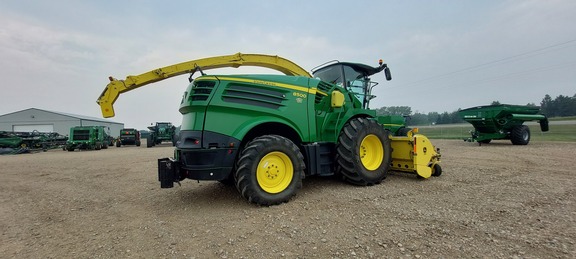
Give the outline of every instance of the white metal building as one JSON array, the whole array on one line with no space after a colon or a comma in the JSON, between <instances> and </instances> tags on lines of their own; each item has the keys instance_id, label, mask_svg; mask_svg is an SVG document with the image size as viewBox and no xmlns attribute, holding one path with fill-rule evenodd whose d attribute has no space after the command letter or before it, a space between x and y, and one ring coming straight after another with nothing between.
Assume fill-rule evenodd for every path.
<instances>
[{"instance_id":1,"label":"white metal building","mask_svg":"<svg viewBox=\"0 0 576 259\"><path fill-rule=\"evenodd\" d=\"M110 130L110 135L118 138L120 130L124 127L124 124L103 119L79 115L60 112L50 111L34 108L27 109L11 113L0 115L0 131L21 132L31 132L35 130L39 132L55 132L61 135L69 135L70 128L76 126L107 126Z\"/></svg>"}]
</instances>

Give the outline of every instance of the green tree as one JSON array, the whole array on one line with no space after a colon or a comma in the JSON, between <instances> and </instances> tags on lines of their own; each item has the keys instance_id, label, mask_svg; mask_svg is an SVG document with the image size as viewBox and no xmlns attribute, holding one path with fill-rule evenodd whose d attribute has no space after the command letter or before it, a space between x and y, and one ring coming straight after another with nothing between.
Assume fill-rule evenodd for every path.
<instances>
[{"instance_id":1,"label":"green tree","mask_svg":"<svg viewBox=\"0 0 576 259\"><path fill-rule=\"evenodd\" d=\"M575 108L576 103L572 97L560 95L554 100L554 105L556 112L555 116L571 116L576 115L576 106Z\"/></svg>"},{"instance_id":2,"label":"green tree","mask_svg":"<svg viewBox=\"0 0 576 259\"><path fill-rule=\"evenodd\" d=\"M546 94L540 104L541 108L541 112L545 114L550 117L551 117L555 116L551 113L553 113L552 104L552 99L550 95Z\"/></svg>"},{"instance_id":3,"label":"green tree","mask_svg":"<svg viewBox=\"0 0 576 259\"><path fill-rule=\"evenodd\" d=\"M428 119L429 123L434 124L438 124L441 118L440 119L440 114L437 112L429 112L428 115Z\"/></svg>"},{"instance_id":4,"label":"green tree","mask_svg":"<svg viewBox=\"0 0 576 259\"><path fill-rule=\"evenodd\" d=\"M429 125L430 123L427 115L425 114L420 113L416 112L415 114L411 115L409 120L407 121L407 125L411 126L422 125Z\"/></svg>"},{"instance_id":5,"label":"green tree","mask_svg":"<svg viewBox=\"0 0 576 259\"><path fill-rule=\"evenodd\" d=\"M464 122L459 115L459 113L458 113L460 109L451 113L450 114L450 123L460 123Z\"/></svg>"}]
</instances>

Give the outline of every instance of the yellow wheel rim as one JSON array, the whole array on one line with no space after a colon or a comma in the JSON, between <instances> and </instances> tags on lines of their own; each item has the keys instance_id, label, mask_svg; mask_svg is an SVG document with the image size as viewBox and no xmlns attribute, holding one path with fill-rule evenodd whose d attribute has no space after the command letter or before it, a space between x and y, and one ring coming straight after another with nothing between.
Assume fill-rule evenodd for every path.
<instances>
[{"instance_id":1,"label":"yellow wheel rim","mask_svg":"<svg viewBox=\"0 0 576 259\"><path fill-rule=\"evenodd\" d=\"M275 151L267 154L259 162L256 174L259 186L266 192L275 194L284 191L288 187L292 180L294 174L294 170L292 162L288 156L284 153Z\"/></svg>"},{"instance_id":2,"label":"yellow wheel rim","mask_svg":"<svg viewBox=\"0 0 576 259\"><path fill-rule=\"evenodd\" d=\"M361 143L359 152L361 161L364 167L368 170L375 170L379 168L383 160L384 156L384 149L382 144L380 140L376 135L370 134L363 139Z\"/></svg>"}]
</instances>

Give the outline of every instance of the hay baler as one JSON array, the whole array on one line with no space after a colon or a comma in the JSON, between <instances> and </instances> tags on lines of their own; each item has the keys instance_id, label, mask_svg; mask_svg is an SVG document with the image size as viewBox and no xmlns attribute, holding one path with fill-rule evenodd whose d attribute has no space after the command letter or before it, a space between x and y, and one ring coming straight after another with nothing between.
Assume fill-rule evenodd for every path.
<instances>
[{"instance_id":1,"label":"hay baler","mask_svg":"<svg viewBox=\"0 0 576 259\"><path fill-rule=\"evenodd\" d=\"M120 147L123 145L133 145L140 146L141 144L141 137L140 133L137 129L131 128L124 128L120 130L120 131L118 139L116 141L116 147Z\"/></svg>"}]
</instances>

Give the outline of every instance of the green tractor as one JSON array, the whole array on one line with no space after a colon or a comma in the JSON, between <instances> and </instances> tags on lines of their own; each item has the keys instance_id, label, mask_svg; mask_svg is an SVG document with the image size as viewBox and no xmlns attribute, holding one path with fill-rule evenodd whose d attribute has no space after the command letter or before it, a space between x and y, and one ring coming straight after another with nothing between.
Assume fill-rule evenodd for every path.
<instances>
[{"instance_id":1,"label":"green tractor","mask_svg":"<svg viewBox=\"0 0 576 259\"><path fill-rule=\"evenodd\" d=\"M113 144L113 139L107 131L107 127L103 126L75 126L70 129L70 134L68 140L64 149L70 151L74 151L75 149L86 150L95 150L106 149Z\"/></svg>"},{"instance_id":2,"label":"green tractor","mask_svg":"<svg viewBox=\"0 0 576 259\"><path fill-rule=\"evenodd\" d=\"M406 129L402 116L377 116L376 111L369 108L370 101L375 97L370 91L378 84L370 80L370 76L383 71L387 80L392 79L388 67L382 62L376 67L355 63L333 61L313 71L313 76L296 64L277 56L238 53L234 55L200 59L161 68L136 76L128 76L125 81L110 78L110 82L98 100L105 118L114 115L113 104L119 94L167 78L188 73L190 83L183 96L179 110L183 118L173 157L158 159L158 175L161 188L170 188L185 179L218 181L235 185L242 196L252 203L266 206L279 204L290 200L302 186L303 178L311 176L338 176L355 185L368 186L381 183L391 171L411 173L421 178L441 175L440 153L425 136L417 133L417 129ZM204 70L225 67L237 67L242 65L266 67L280 71L286 75L205 75ZM203 75L192 80L193 74L198 71Z\"/></svg>"},{"instance_id":3,"label":"green tractor","mask_svg":"<svg viewBox=\"0 0 576 259\"><path fill-rule=\"evenodd\" d=\"M176 144L176 127L171 124L173 123L167 122L156 122L153 126L149 126L148 129L150 130L147 139L147 147L149 148L166 141L170 141L174 147Z\"/></svg>"},{"instance_id":4,"label":"green tractor","mask_svg":"<svg viewBox=\"0 0 576 259\"><path fill-rule=\"evenodd\" d=\"M140 133L137 129L131 128L125 128L120 130L120 133L118 138L116 141L116 147L120 147L123 145L133 145L140 146L141 144L141 137Z\"/></svg>"}]
</instances>

